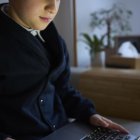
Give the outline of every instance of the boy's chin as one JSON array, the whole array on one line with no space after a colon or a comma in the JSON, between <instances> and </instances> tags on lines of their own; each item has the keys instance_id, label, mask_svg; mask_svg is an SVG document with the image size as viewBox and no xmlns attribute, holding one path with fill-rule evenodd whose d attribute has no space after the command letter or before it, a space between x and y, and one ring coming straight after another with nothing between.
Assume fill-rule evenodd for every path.
<instances>
[{"instance_id":1,"label":"boy's chin","mask_svg":"<svg viewBox=\"0 0 140 140\"><path fill-rule=\"evenodd\" d=\"M41 26L34 27L31 29L37 30L41 30L39 31L46 29L50 23L49 24Z\"/></svg>"}]
</instances>

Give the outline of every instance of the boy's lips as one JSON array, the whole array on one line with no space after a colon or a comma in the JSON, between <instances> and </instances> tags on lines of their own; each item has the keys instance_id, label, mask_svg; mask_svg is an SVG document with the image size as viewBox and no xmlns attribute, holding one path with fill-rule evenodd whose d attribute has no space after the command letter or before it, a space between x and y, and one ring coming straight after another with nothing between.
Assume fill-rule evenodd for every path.
<instances>
[{"instance_id":1,"label":"boy's lips","mask_svg":"<svg viewBox=\"0 0 140 140\"><path fill-rule=\"evenodd\" d=\"M45 22L50 22L52 19L53 18L45 17L41 17L39 18Z\"/></svg>"}]
</instances>

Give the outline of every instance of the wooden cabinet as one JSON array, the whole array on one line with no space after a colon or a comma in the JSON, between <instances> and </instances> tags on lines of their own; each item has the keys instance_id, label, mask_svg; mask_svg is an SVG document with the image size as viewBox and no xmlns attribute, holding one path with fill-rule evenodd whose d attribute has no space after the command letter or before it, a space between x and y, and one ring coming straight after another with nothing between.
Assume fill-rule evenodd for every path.
<instances>
[{"instance_id":1,"label":"wooden cabinet","mask_svg":"<svg viewBox=\"0 0 140 140\"><path fill-rule=\"evenodd\" d=\"M136 58L120 57L122 56L116 55L111 55L108 60L106 64L107 67L121 68L136 69L140 69L140 57Z\"/></svg>"},{"instance_id":2,"label":"wooden cabinet","mask_svg":"<svg viewBox=\"0 0 140 140\"><path fill-rule=\"evenodd\" d=\"M79 89L83 95L93 100L95 104L97 111L98 112L104 115L118 117L127 119L140 120L140 70L120 69L100 68L95 68L81 74L80 76Z\"/></svg>"}]
</instances>

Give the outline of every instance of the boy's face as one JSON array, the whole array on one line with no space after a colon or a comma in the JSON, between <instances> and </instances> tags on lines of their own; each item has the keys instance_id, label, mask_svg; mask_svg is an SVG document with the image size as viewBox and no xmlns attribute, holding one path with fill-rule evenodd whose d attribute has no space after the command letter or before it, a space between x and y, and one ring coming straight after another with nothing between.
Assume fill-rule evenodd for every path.
<instances>
[{"instance_id":1,"label":"boy's face","mask_svg":"<svg viewBox=\"0 0 140 140\"><path fill-rule=\"evenodd\" d=\"M60 0L9 0L9 14L13 19L15 21L19 24L25 27L34 29L38 30L42 30L46 28L51 21L53 20L57 13L59 8L60 2Z\"/></svg>"}]
</instances>

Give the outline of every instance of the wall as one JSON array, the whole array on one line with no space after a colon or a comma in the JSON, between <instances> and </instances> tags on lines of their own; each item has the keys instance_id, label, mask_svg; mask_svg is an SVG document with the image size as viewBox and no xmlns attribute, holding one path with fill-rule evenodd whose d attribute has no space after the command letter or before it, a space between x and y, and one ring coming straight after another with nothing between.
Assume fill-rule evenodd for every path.
<instances>
[{"instance_id":1,"label":"wall","mask_svg":"<svg viewBox=\"0 0 140 140\"><path fill-rule=\"evenodd\" d=\"M90 65L90 61L89 52L86 48L85 44L81 41L80 42L81 38L80 34L83 32L87 32L89 33L91 32L91 28L89 27L90 19L90 13L91 13L101 8L107 8L107 9L111 7L114 3L118 3L123 5L127 8L133 11L133 15L130 22L132 27L132 30L131 35L140 35L140 31L139 24L140 26L139 9L140 1L138 0L118 0L102 0L104 1L98 0L87 0L89 1L82 0L78 0L76 1L77 15L77 31L78 35L77 40L78 40L77 45L78 55L77 53L78 61L78 66L85 67L89 67Z\"/></svg>"},{"instance_id":2,"label":"wall","mask_svg":"<svg viewBox=\"0 0 140 140\"><path fill-rule=\"evenodd\" d=\"M7 0L0 0L0 3L7 2L9 1Z\"/></svg>"},{"instance_id":3,"label":"wall","mask_svg":"<svg viewBox=\"0 0 140 140\"><path fill-rule=\"evenodd\" d=\"M73 25L74 27L73 20L73 1L71 0L63 0L65 1L61 1L61 3L59 11L55 19L55 21L57 28L59 32L66 42L70 57L70 64L73 65L74 65L74 29Z\"/></svg>"}]
</instances>

